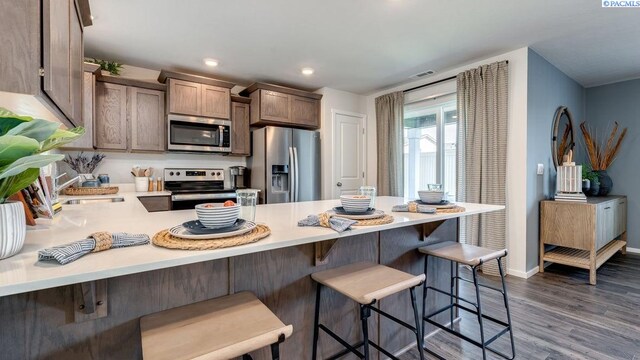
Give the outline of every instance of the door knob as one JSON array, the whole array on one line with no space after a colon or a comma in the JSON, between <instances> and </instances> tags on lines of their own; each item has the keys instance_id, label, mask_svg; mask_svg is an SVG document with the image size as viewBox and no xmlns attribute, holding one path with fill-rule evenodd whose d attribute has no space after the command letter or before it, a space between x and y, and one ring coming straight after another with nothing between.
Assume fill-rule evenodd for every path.
<instances>
[{"instance_id":1,"label":"door knob","mask_svg":"<svg viewBox=\"0 0 640 360\"><path fill-rule=\"evenodd\" d=\"M339 181L336 185L339 187L343 186L342 185L341 181L340 183Z\"/></svg>"}]
</instances>

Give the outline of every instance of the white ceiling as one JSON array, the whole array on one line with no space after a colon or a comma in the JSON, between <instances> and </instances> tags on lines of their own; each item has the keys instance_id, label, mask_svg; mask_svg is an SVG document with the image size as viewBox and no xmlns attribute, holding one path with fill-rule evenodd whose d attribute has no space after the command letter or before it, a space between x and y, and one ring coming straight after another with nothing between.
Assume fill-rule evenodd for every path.
<instances>
[{"instance_id":1,"label":"white ceiling","mask_svg":"<svg viewBox=\"0 0 640 360\"><path fill-rule=\"evenodd\" d=\"M443 71L476 60L525 46L529 46L582 85L591 86L640 77L640 9L602 9L600 0L490 0L480 1L456 0L244 0L90 0L95 25L85 29L85 47L87 56L116 60L128 64L155 69L170 68L208 73L246 84L256 80L286 84L312 89L328 87L365 94L410 80L410 76L428 69ZM205 66L202 60L206 57L216 58L221 63L215 70ZM301 67L312 67L317 72L309 78L300 74Z\"/></svg>"}]
</instances>

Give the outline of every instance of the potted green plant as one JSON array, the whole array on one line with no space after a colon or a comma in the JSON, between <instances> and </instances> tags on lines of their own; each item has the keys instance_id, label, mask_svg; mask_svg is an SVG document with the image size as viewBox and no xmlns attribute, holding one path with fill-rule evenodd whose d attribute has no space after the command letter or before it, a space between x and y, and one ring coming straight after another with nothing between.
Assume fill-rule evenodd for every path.
<instances>
[{"instance_id":1,"label":"potted green plant","mask_svg":"<svg viewBox=\"0 0 640 360\"><path fill-rule=\"evenodd\" d=\"M104 60L100 59L92 58L86 58L85 61L93 63L98 64L103 72L107 72L112 75L115 76L119 76L122 68L122 64L115 61Z\"/></svg>"},{"instance_id":2,"label":"potted green plant","mask_svg":"<svg viewBox=\"0 0 640 360\"><path fill-rule=\"evenodd\" d=\"M593 170L589 164L582 164L583 192L587 195L592 196L597 196L600 190L600 182L597 173L593 171Z\"/></svg>"},{"instance_id":3,"label":"potted green plant","mask_svg":"<svg viewBox=\"0 0 640 360\"><path fill-rule=\"evenodd\" d=\"M39 177L41 167L64 158L63 154L46 154L45 152L71 142L84 134L84 128L76 128L69 130L59 129L60 123L18 115L0 106L0 260L14 255L22 249L26 232L26 223L23 205L19 202L8 201L8 197L30 185Z\"/></svg>"}]
</instances>

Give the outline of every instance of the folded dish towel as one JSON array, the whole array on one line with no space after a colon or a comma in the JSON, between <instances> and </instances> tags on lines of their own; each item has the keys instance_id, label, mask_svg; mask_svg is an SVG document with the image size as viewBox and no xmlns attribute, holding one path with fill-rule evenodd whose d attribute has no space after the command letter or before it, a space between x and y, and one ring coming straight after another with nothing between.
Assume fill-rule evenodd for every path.
<instances>
[{"instance_id":1,"label":"folded dish towel","mask_svg":"<svg viewBox=\"0 0 640 360\"><path fill-rule=\"evenodd\" d=\"M320 226L330 228L338 232L342 232L349 229L353 225L358 222L357 221L349 219L333 216L327 213L322 213L318 215L310 215L306 218L299 221L297 226Z\"/></svg>"},{"instance_id":2,"label":"folded dish towel","mask_svg":"<svg viewBox=\"0 0 640 360\"><path fill-rule=\"evenodd\" d=\"M393 212L412 212L419 213L434 214L437 212L436 208L426 205L420 205L414 202L409 202L408 204L398 205L393 206L392 209Z\"/></svg>"},{"instance_id":3,"label":"folded dish towel","mask_svg":"<svg viewBox=\"0 0 640 360\"><path fill-rule=\"evenodd\" d=\"M111 248L118 248L148 244L150 241L149 235L144 234L112 233L104 232L97 232L92 234L86 239L77 241L67 244L39 250L38 255L38 261L45 261L53 260L63 265L71 262L91 252L97 252L107 250Z\"/></svg>"}]
</instances>

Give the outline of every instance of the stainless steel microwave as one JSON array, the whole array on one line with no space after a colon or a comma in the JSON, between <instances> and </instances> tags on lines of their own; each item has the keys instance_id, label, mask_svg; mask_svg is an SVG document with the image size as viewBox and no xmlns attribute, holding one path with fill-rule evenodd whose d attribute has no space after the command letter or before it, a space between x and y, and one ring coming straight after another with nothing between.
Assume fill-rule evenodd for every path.
<instances>
[{"instance_id":1,"label":"stainless steel microwave","mask_svg":"<svg viewBox=\"0 0 640 360\"><path fill-rule=\"evenodd\" d=\"M168 116L168 150L181 151L208 152L231 152L231 121L220 119L195 117L170 114Z\"/></svg>"}]
</instances>

